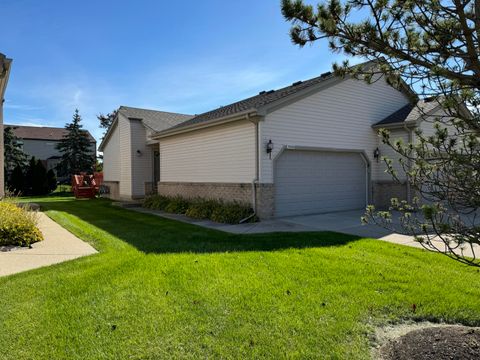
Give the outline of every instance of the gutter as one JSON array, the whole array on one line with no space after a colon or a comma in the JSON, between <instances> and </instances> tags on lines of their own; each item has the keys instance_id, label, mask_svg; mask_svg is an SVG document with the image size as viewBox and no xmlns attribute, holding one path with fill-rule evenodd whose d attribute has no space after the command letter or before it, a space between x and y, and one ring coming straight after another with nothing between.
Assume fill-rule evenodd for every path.
<instances>
[{"instance_id":1,"label":"gutter","mask_svg":"<svg viewBox=\"0 0 480 360\"><path fill-rule=\"evenodd\" d=\"M371 126L374 129L382 129L380 128L389 129L400 129L404 128L405 129L409 128L413 128L417 126L417 122L416 120L413 120L409 121L404 121L395 123L385 124L375 124Z\"/></svg>"},{"instance_id":2,"label":"gutter","mask_svg":"<svg viewBox=\"0 0 480 360\"><path fill-rule=\"evenodd\" d=\"M192 131L193 130L201 129L232 122L246 119L251 121L250 118L258 115L256 109L252 108L241 112L207 121L195 124L164 130L153 135L151 138L155 140Z\"/></svg>"}]
</instances>

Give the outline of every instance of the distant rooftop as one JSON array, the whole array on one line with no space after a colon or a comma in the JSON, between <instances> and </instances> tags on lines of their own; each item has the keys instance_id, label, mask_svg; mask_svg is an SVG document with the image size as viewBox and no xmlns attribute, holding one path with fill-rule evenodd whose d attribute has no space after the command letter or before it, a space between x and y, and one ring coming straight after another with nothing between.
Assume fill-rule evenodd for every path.
<instances>
[{"instance_id":1,"label":"distant rooftop","mask_svg":"<svg viewBox=\"0 0 480 360\"><path fill-rule=\"evenodd\" d=\"M8 127L12 128L14 133L16 137L24 139L43 140L59 141L63 139L67 132L64 128L50 127L23 126L19 125L9 125L5 124L4 128ZM95 142L95 140L88 130L85 130L91 142Z\"/></svg>"}]
</instances>

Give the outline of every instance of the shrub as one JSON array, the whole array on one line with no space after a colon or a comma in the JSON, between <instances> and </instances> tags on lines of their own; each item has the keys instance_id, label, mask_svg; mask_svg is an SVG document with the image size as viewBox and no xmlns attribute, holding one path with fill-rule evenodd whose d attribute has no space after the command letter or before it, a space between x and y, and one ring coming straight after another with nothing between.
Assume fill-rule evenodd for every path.
<instances>
[{"instance_id":1,"label":"shrub","mask_svg":"<svg viewBox=\"0 0 480 360\"><path fill-rule=\"evenodd\" d=\"M167 197L159 195L151 195L153 196L146 197L143 202L143 207L151 209L162 210L164 210L171 200Z\"/></svg>"},{"instance_id":2,"label":"shrub","mask_svg":"<svg viewBox=\"0 0 480 360\"><path fill-rule=\"evenodd\" d=\"M234 224L238 224L241 220L246 218L253 213L252 209L248 206L240 203L235 202L233 203L218 203L211 215L211 220L222 223Z\"/></svg>"},{"instance_id":3,"label":"shrub","mask_svg":"<svg viewBox=\"0 0 480 360\"><path fill-rule=\"evenodd\" d=\"M46 174L48 191L51 192L55 191L57 187L57 179L55 173L51 168Z\"/></svg>"},{"instance_id":4,"label":"shrub","mask_svg":"<svg viewBox=\"0 0 480 360\"><path fill-rule=\"evenodd\" d=\"M20 193L24 190L25 184L25 178L22 167L19 165L17 165L10 176L9 187L10 190L15 193Z\"/></svg>"},{"instance_id":5,"label":"shrub","mask_svg":"<svg viewBox=\"0 0 480 360\"><path fill-rule=\"evenodd\" d=\"M218 206L219 202L214 200L196 199L190 204L186 212L187 216L198 219L207 219L211 218L211 216L215 208Z\"/></svg>"},{"instance_id":6,"label":"shrub","mask_svg":"<svg viewBox=\"0 0 480 360\"><path fill-rule=\"evenodd\" d=\"M164 210L167 212L179 214L185 214L187 210L190 205L189 201L179 196L173 198L171 198L168 204L165 208Z\"/></svg>"},{"instance_id":7,"label":"shrub","mask_svg":"<svg viewBox=\"0 0 480 360\"><path fill-rule=\"evenodd\" d=\"M217 200L196 199L192 200L188 200L179 196L171 198L159 195L153 195L146 198L143 203L143 207L152 209L161 210L173 213L184 214L190 217L200 219L208 219L222 223L236 224L251 215L253 211L249 206L238 202L228 203ZM252 218L252 221L256 221L258 218Z\"/></svg>"},{"instance_id":8,"label":"shrub","mask_svg":"<svg viewBox=\"0 0 480 360\"><path fill-rule=\"evenodd\" d=\"M0 245L5 245L28 246L36 242L43 240L43 236L37 227L37 219L35 213L27 211L27 208L20 208L10 201L5 201L0 201Z\"/></svg>"}]
</instances>

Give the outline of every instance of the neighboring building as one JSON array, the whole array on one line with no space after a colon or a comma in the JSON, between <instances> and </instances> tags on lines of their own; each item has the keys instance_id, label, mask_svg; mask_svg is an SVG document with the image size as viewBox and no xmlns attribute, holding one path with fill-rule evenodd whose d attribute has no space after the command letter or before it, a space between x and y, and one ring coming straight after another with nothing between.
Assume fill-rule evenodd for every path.
<instances>
[{"instance_id":1,"label":"neighboring building","mask_svg":"<svg viewBox=\"0 0 480 360\"><path fill-rule=\"evenodd\" d=\"M60 142L67 133L67 132L64 128L46 127L11 125L4 125L4 127L9 127L13 129L15 136L19 138L22 148L29 160L32 156L42 161L44 164L47 170L53 169L54 171L61 158L61 153L56 149L56 145ZM96 142L92 135L86 130L85 130L90 141L92 154L96 154Z\"/></svg>"},{"instance_id":2,"label":"neighboring building","mask_svg":"<svg viewBox=\"0 0 480 360\"><path fill-rule=\"evenodd\" d=\"M407 184L394 182L379 157L392 154L391 149L382 143L377 134L378 126L389 127L392 131L392 137L413 140L415 127L429 127L414 107L416 96L405 85L396 90L382 78L370 84L349 77L339 78L328 72L318 77L291 85L275 91L264 91L253 97L189 118L183 115L139 110L137 114L123 115L121 107L119 116L100 146L100 151L104 151L104 174L107 184L114 182L110 196L115 199L134 199L144 197L152 182L157 183L157 193L173 196L213 198L250 203L261 219L265 218L360 209L371 203L383 207L391 197L408 198L409 192ZM168 114L180 123L176 125L159 116L154 126L145 125L149 114ZM427 112L439 111L440 104L434 102L425 105ZM152 155L159 151L158 158Z\"/></svg>"},{"instance_id":3,"label":"neighboring building","mask_svg":"<svg viewBox=\"0 0 480 360\"><path fill-rule=\"evenodd\" d=\"M3 120L3 111L4 97L9 77L11 65L12 60L7 58L4 54L0 53L0 129L2 128ZM0 131L0 198L4 196L4 152L3 133L4 132Z\"/></svg>"}]
</instances>

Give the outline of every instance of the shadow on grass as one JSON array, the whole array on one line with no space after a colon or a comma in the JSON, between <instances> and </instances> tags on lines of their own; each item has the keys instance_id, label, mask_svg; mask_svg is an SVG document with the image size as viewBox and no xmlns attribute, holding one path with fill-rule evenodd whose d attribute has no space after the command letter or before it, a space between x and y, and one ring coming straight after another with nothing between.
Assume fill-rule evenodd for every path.
<instances>
[{"instance_id":1,"label":"shadow on grass","mask_svg":"<svg viewBox=\"0 0 480 360\"><path fill-rule=\"evenodd\" d=\"M102 199L80 201L70 198L55 198L51 197L39 202L43 210L53 210L69 213L133 246L144 253L180 253L187 252L204 253L250 251L270 251L293 248L299 249L306 248L341 246L361 238L357 236L328 232L275 233L263 234L243 234L239 235L227 233L160 217L154 215L144 214L110 205L110 200Z\"/></svg>"}]
</instances>

